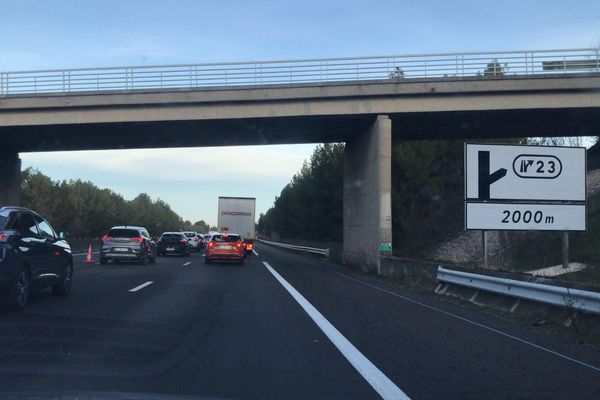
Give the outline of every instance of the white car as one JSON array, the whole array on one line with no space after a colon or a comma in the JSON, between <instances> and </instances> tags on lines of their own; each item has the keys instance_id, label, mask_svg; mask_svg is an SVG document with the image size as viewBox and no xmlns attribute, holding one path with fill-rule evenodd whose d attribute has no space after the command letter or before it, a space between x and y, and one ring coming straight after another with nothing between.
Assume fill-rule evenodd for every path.
<instances>
[{"instance_id":1,"label":"white car","mask_svg":"<svg viewBox=\"0 0 600 400\"><path fill-rule=\"evenodd\" d=\"M212 236L211 234L206 234L202 235L203 237L203 243L205 247L207 243L211 240Z\"/></svg>"},{"instance_id":2,"label":"white car","mask_svg":"<svg viewBox=\"0 0 600 400\"><path fill-rule=\"evenodd\" d=\"M190 248L196 251L200 251L202 247L202 239L200 235L196 232L190 231L184 231L185 236L187 237Z\"/></svg>"}]
</instances>

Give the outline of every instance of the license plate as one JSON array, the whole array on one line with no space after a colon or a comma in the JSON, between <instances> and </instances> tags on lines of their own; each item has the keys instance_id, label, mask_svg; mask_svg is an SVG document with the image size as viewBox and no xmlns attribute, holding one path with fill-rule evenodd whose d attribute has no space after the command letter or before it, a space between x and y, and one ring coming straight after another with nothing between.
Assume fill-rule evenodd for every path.
<instances>
[{"instance_id":1,"label":"license plate","mask_svg":"<svg viewBox=\"0 0 600 400\"><path fill-rule=\"evenodd\" d=\"M173 251L176 249L173 247L169 247L165 250L169 251Z\"/></svg>"},{"instance_id":2,"label":"license plate","mask_svg":"<svg viewBox=\"0 0 600 400\"><path fill-rule=\"evenodd\" d=\"M128 250L128 248L124 248L118 247L119 248L114 248L114 251L121 252L127 252Z\"/></svg>"}]
</instances>

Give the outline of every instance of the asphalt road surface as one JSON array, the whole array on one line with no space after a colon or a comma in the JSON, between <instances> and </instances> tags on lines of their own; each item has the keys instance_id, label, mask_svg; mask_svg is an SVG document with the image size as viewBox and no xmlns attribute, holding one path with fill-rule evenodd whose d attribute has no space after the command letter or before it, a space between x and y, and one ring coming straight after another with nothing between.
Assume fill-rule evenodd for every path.
<instances>
[{"instance_id":1,"label":"asphalt road surface","mask_svg":"<svg viewBox=\"0 0 600 400\"><path fill-rule=\"evenodd\" d=\"M0 398L9 392L46 393L133 393L251 399L374 399L378 398L453 399L600 399L600 352L523 325L515 324L430 295L407 291L371 278L352 275L341 268L260 244L244 265L224 264L205 265L201 252L188 257L163 257L146 266L130 264L109 265L83 264L84 256L76 256L73 292L67 297L53 297L48 290L35 293L24 313L0 308Z\"/></svg>"}]
</instances>

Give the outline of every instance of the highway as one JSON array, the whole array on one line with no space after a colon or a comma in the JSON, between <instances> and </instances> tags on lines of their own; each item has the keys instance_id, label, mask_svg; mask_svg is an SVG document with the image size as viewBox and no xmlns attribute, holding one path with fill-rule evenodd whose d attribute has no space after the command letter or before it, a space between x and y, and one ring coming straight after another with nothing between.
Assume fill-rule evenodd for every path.
<instances>
[{"instance_id":1,"label":"highway","mask_svg":"<svg viewBox=\"0 0 600 400\"><path fill-rule=\"evenodd\" d=\"M84 255L76 255L73 292L67 297L53 297L48 290L34 293L26 310L20 313L0 308L0 397L7 392L107 392L182 395L217 398L262 399L372 399L382 398L445 399L600 399L600 350L577 344L535 328L511 322L430 294L409 290L317 260L259 244L254 255L248 257L245 265L223 264L204 265L201 252L187 257L163 257L148 265L121 264L115 265L83 264Z\"/></svg>"}]
</instances>

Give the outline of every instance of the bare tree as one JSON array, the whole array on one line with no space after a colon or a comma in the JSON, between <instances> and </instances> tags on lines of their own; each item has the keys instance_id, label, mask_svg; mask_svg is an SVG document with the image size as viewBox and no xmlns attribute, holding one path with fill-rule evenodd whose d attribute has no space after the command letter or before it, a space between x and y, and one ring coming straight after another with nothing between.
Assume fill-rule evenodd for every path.
<instances>
[{"instance_id":1,"label":"bare tree","mask_svg":"<svg viewBox=\"0 0 600 400\"><path fill-rule=\"evenodd\" d=\"M532 145L555 146L580 147L589 147L594 144L598 142L599 136L563 136L561 137L532 137L527 139L527 143Z\"/></svg>"}]
</instances>

